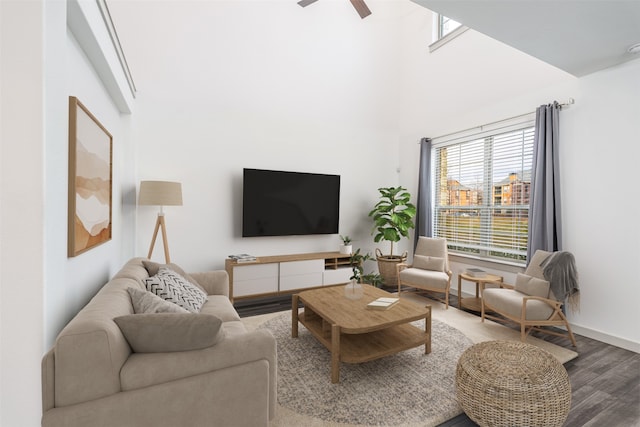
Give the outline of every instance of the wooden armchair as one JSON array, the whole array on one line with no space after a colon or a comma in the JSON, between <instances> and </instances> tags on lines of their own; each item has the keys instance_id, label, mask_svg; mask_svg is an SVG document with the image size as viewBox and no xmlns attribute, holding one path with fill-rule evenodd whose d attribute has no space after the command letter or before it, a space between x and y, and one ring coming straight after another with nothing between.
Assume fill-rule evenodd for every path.
<instances>
[{"instance_id":1,"label":"wooden armchair","mask_svg":"<svg viewBox=\"0 0 640 427\"><path fill-rule=\"evenodd\" d=\"M403 285L413 288L413 291L418 292L426 290L431 292L444 293L444 299L435 298L445 303L447 310L449 305L449 295L452 273L449 269L448 253L446 239L438 238L419 237L413 260L413 265L402 263L397 265L398 289L398 297L401 294Z\"/></svg>"},{"instance_id":2,"label":"wooden armchair","mask_svg":"<svg viewBox=\"0 0 640 427\"><path fill-rule=\"evenodd\" d=\"M552 253L539 250L535 253L524 274L517 274L515 286L498 283L499 288L484 288L482 295L481 321L487 318L499 321L510 321L520 325L521 335L521 341L525 341L528 334L533 330L570 339L572 345L576 347L576 341L565 315L562 311L563 302L558 300L551 289L550 283L545 280L541 266ZM566 328L567 334L544 327L559 326ZM499 314L502 318L495 316L487 311Z\"/></svg>"}]
</instances>

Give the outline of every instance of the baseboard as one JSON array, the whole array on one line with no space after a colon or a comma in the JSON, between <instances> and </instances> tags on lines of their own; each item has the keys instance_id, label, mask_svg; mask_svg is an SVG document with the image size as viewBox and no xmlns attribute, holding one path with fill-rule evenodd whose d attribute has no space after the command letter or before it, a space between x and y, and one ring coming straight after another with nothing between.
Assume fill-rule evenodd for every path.
<instances>
[{"instance_id":1,"label":"baseboard","mask_svg":"<svg viewBox=\"0 0 640 427\"><path fill-rule=\"evenodd\" d=\"M570 324L573 332L579 335L589 338L631 351L636 353L640 353L640 343L623 338L615 336L599 331L593 329L587 328L572 324Z\"/></svg>"}]
</instances>

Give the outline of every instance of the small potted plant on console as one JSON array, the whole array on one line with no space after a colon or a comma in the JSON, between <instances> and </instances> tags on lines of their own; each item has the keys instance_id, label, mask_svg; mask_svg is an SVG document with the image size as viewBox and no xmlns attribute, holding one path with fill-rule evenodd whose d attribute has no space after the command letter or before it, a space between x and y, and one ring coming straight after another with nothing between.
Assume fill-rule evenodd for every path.
<instances>
[{"instance_id":1,"label":"small potted plant on console","mask_svg":"<svg viewBox=\"0 0 640 427\"><path fill-rule=\"evenodd\" d=\"M340 253L343 254L352 254L352 246L351 242L352 242L351 238L348 236L344 236L340 235L340 238L343 244L341 245L340 246Z\"/></svg>"}]
</instances>

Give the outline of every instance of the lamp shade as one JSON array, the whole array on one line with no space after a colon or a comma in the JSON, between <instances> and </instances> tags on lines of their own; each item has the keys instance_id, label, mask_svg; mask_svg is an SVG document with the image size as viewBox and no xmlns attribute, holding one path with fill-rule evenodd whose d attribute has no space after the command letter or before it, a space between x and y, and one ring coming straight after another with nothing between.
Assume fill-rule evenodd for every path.
<instances>
[{"instance_id":1,"label":"lamp shade","mask_svg":"<svg viewBox=\"0 0 640 427\"><path fill-rule=\"evenodd\" d=\"M139 205L182 206L182 198L181 183L177 182L161 181L141 181L140 183L139 202L138 200Z\"/></svg>"}]
</instances>

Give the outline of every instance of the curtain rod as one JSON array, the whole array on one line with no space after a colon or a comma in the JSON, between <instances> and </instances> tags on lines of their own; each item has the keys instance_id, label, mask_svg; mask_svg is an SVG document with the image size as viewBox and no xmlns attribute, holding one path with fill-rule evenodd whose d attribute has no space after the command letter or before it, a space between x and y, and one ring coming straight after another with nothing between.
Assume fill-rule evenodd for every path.
<instances>
[{"instance_id":1,"label":"curtain rod","mask_svg":"<svg viewBox=\"0 0 640 427\"><path fill-rule=\"evenodd\" d=\"M486 126L490 126L498 124L504 122L509 121L530 115L535 113L535 111L530 112L514 116L509 118L503 119L493 122L477 126L472 127L461 131L458 131L432 138L432 140L444 138L454 135L464 133L478 128L482 128ZM567 107L571 105L575 104L575 99L570 97L565 103L559 103L560 107ZM420 144L420 141L417 143Z\"/></svg>"}]
</instances>

